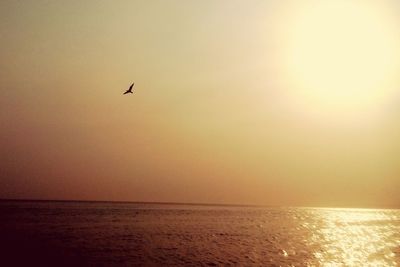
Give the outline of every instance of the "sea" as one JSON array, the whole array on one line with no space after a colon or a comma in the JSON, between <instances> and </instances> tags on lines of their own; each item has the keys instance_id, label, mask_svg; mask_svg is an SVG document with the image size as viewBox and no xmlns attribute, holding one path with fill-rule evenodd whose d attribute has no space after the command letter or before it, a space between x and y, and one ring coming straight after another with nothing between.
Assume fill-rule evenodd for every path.
<instances>
[{"instance_id":1,"label":"sea","mask_svg":"<svg viewBox=\"0 0 400 267\"><path fill-rule=\"evenodd\" d=\"M63 201L4 201L0 202L0 266L396 266L400 264L400 209L362 209L283 207L261 207L173 204Z\"/></svg>"}]
</instances>

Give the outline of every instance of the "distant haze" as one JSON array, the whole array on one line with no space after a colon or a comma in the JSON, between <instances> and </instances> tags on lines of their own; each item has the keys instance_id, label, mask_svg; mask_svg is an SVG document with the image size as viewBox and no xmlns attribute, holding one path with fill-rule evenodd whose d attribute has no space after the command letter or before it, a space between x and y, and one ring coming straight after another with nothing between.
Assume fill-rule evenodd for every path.
<instances>
[{"instance_id":1,"label":"distant haze","mask_svg":"<svg viewBox=\"0 0 400 267\"><path fill-rule=\"evenodd\" d=\"M398 77L400 57L400 6L394 1L337 1L335 6L329 6L333 1L202 1L198 0L144 1L20 1L2 0L0 4L0 198L108 200L319 206L342 206L365 207L400 206L400 82ZM133 94L121 95L134 82Z\"/></svg>"}]
</instances>

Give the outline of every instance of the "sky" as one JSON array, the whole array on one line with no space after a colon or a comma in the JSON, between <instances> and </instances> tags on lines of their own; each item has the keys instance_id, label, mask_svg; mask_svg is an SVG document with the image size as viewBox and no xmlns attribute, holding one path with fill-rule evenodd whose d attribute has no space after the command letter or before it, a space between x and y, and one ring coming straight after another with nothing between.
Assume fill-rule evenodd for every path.
<instances>
[{"instance_id":1,"label":"sky","mask_svg":"<svg viewBox=\"0 0 400 267\"><path fill-rule=\"evenodd\" d=\"M266 1L206 0L86 1L6 0L0 2L0 198L177 202L277 205L292 206L400 207L400 82L398 76L400 69L400 5L394 1ZM134 82L134 94L121 95Z\"/></svg>"}]
</instances>

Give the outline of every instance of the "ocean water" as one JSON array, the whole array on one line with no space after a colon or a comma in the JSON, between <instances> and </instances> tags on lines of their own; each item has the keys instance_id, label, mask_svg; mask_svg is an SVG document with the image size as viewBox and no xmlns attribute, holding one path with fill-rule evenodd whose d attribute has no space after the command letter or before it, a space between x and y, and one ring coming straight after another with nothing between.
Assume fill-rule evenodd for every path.
<instances>
[{"instance_id":1,"label":"ocean water","mask_svg":"<svg viewBox=\"0 0 400 267\"><path fill-rule=\"evenodd\" d=\"M56 202L0 201L0 266L197 266L395 266L400 264L400 210L344 209L300 208L281 208L148 204L99 202Z\"/></svg>"}]
</instances>

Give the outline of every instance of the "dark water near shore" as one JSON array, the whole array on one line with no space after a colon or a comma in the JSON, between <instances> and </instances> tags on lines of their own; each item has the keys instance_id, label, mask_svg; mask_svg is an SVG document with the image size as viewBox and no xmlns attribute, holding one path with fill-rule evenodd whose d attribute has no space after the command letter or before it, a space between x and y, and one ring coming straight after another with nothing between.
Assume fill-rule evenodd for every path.
<instances>
[{"instance_id":1,"label":"dark water near shore","mask_svg":"<svg viewBox=\"0 0 400 267\"><path fill-rule=\"evenodd\" d=\"M1 237L0 266L181 266L374 266L395 266L400 264L400 210L336 209L302 208L275 208L154 204L87 202L58 202L0 201L0 231Z\"/></svg>"}]
</instances>

